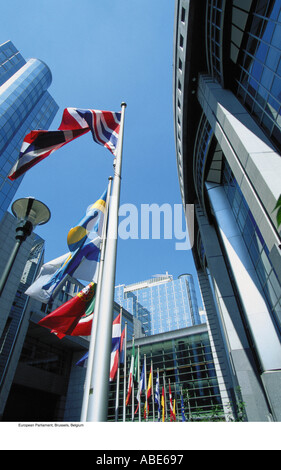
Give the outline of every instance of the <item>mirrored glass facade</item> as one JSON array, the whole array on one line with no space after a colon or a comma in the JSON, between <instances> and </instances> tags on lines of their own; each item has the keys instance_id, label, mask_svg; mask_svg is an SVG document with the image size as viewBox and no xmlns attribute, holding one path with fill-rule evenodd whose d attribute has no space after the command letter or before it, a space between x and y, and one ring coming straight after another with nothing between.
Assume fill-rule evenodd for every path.
<instances>
[{"instance_id":1,"label":"mirrored glass facade","mask_svg":"<svg viewBox=\"0 0 281 470\"><path fill-rule=\"evenodd\" d=\"M0 161L0 220L8 208L22 180L23 176L13 182L8 179L8 175L12 167L17 160L24 136L31 130L36 129L48 129L56 114L58 109L58 105L48 92L52 79L51 73L47 65L37 59L31 59L26 62L10 40L0 46Z\"/></svg>"},{"instance_id":2,"label":"mirrored glass facade","mask_svg":"<svg viewBox=\"0 0 281 470\"><path fill-rule=\"evenodd\" d=\"M244 241L254 266L260 282L260 288L264 295L270 311L271 312L281 334L281 285L275 270L270 259L268 248L258 226L238 184L226 160L224 160L223 185L239 228L243 236Z\"/></svg>"},{"instance_id":3,"label":"mirrored glass facade","mask_svg":"<svg viewBox=\"0 0 281 470\"><path fill-rule=\"evenodd\" d=\"M262 127L265 132L279 149L281 148L281 118L280 114L281 106L281 69L280 46L281 24L281 1L267 1L261 0L257 2L254 2L246 23L247 28L245 33L242 28L244 24L239 23L239 15L246 14L243 2L234 7L234 21L236 20L235 28L240 32L239 37L243 37L240 45L235 43L236 35L232 37L234 46L239 47L239 52L237 62L237 95L251 113Z\"/></svg>"},{"instance_id":4,"label":"mirrored glass facade","mask_svg":"<svg viewBox=\"0 0 281 470\"><path fill-rule=\"evenodd\" d=\"M157 277L128 286L121 285L115 288L115 300L141 322L146 335L153 335L190 326L201 324L193 278L190 274L185 274L174 280L172 276L166 275L161 277Z\"/></svg>"},{"instance_id":5,"label":"mirrored glass facade","mask_svg":"<svg viewBox=\"0 0 281 470\"><path fill-rule=\"evenodd\" d=\"M210 73L220 84L231 87L238 97L272 140L277 148L281 148L281 120L280 116L281 100L280 90L281 84L280 39L281 4L280 0L255 0L228 2L224 0L208 0L207 4L206 25L207 60ZM225 21L231 22L231 29L225 27Z\"/></svg>"}]
</instances>

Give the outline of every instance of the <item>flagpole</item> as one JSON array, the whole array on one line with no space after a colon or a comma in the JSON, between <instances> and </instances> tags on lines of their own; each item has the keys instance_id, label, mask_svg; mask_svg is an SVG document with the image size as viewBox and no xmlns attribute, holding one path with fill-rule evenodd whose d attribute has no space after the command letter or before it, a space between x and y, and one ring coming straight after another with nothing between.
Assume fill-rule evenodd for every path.
<instances>
[{"instance_id":1,"label":"flagpole","mask_svg":"<svg viewBox=\"0 0 281 470\"><path fill-rule=\"evenodd\" d=\"M123 144L124 123L126 103L122 103L120 130L113 183L112 195L110 201L108 228L101 292L101 296L99 310L103 314L98 316L91 381L88 406L87 421L94 422L107 422L109 383L110 361L112 337L112 330L115 278L117 250L118 226L118 217L120 198Z\"/></svg>"},{"instance_id":2,"label":"flagpole","mask_svg":"<svg viewBox=\"0 0 281 470\"><path fill-rule=\"evenodd\" d=\"M164 381L163 379L163 384L161 396L162 415L162 422L165 422L165 393L164 385Z\"/></svg>"},{"instance_id":3,"label":"flagpole","mask_svg":"<svg viewBox=\"0 0 281 470\"><path fill-rule=\"evenodd\" d=\"M140 384L140 348L138 345L138 384ZM139 423L141 420L141 395L140 393L139 402L139 408L138 412L139 416Z\"/></svg>"},{"instance_id":4,"label":"flagpole","mask_svg":"<svg viewBox=\"0 0 281 470\"><path fill-rule=\"evenodd\" d=\"M159 368L157 368L157 372L158 388L158 404L157 402L158 406L157 417L158 422L160 422L161 417L160 415L160 411L161 407L159 403L161 403L160 392L160 379Z\"/></svg>"},{"instance_id":5,"label":"flagpole","mask_svg":"<svg viewBox=\"0 0 281 470\"><path fill-rule=\"evenodd\" d=\"M144 365L145 363L144 370L145 375L144 379L145 377L144 383L145 381L145 410L146 412L145 421L147 421L147 379L146 362L146 354L144 354Z\"/></svg>"},{"instance_id":6,"label":"flagpole","mask_svg":"<svg viewBox=\"0 0 281 470\"><path fill-rule=\"evenodd\" d=\"M153 377L153 363L151 358L151 368L152 384L152 397L153 413L153 423L155 420L155 412L154 397L154 392Z\"/></svg>"},{"instance_id":7,"label":"flagpole","mask_svg":"<svg viewBox=\"0 0 281 470\"><path fill-rule=\"evenodd\" d=\"M170 382L170 378L169 380L169 401L170 417L170 423L171 421L172 414L171 410L173 407L172 400L171 387Z\"/></svg>"},{"instance_id":8,"label":"flagpole","mask_svg":"<svg viewBox=\"0 0 281 470\"><path fill-rule=\"evenodd\" d=\"M135 363L134 361L134 365L132 373L132 384L131 407L131 413L132 417L131 420L134 421L134 375L135 367ZM134 347L135 339L135 335L132 335L132 339L133 345ZM132 354L134 349L132 346Z\"/></svg>"},{"instance_id":9,"label":"flagpole","mask_svg":"<svg viewBox=\"0 0 281 470\"><path fill-rule=\"evenodd\" d=\"M189 414L188 420L191 421L191 409L189 397L189 391L187 388L187 392L188 408L188 416Z\"/></svg>"},{"instance_id":10,"label":"flagpole","mask_svg":"<svg viewBox=\"0 0 281 470\"><path fill-rule=\"evenodd\" d=\"M120 380L120 347L119 347L118 366L116 384L116 396L115 415L115 420L117 423L118 419L119 403L119 398ZM121 336L122 334L122 313L123 309L124 308L120 307L120 320ZM120 340L121 342L121 338L120 336Z\"/></svg>"},{"instance_id":11,"label":"flagpole","mask_svg":"<svg viewBox=\"0 0 281 470\"><path fill-rule=\"evenodd\" d=\"M175 419L177 420L178 413L178 409L177 396L176 383L174 383L175 397Z\"/></svg>"},{"instance_id":12,"label":"flagpole","mask_svg":"<svg viewBox=\"0 0 281 470\"><path fill-rule=\"evenodd\" d=\"M165 403L165 414L166 420L168 415L167 411L167 407L166 392L166 374L164 370L163 379L164 387Z\"/></svg>"},{"instance_id":13,"label":"flagpole","mask_svg":"<svg viewBox=\"0 0 281 470\"><path fill-rule=\"evenodd\" d=\"M82 405L81 416L80 421L84 423L87 419L87 415L89 395L91 377L92 371L94 352L96 333L101 291L103 270L106 241L108 220L109 206L111 191L112 182L113 178L109 177L104 220L103 224L102 241L100 258L98 276L96 290L96 297L94 311L93 315L91 335L88 356L86 375L84 387L84 393Z\"/></svg>"},{"instance_id":14,"label":"flagpole","mask_svg":"<svg viewBox=\"0 0 281 470\"><path fill-rule=\"evenodd\" d=\"M181 386L181 409L182 421L186 421L185 414L185 410L183 398L183 391Z\"/></svg>"},{"instance_id":15,"label":"flagpole","mask_svg":"<svg viewBox=\"0 0 281 470\"><path fill-rule=\"evenodd\" d=\"M124 342L125 340L124 357L124 369L123 367L124 372L124 376L123 393L123 422L127 421L126 420L126 370L127 344L127 322L125 322L125 335Z\"/></svg>"}]
</instances>

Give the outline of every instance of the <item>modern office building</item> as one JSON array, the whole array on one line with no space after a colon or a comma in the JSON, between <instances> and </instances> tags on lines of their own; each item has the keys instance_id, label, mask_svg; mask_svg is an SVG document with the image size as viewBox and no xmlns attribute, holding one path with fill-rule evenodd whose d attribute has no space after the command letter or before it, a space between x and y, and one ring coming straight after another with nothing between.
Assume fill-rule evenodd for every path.
<instances>
[{"instance_id":1,"label":"modern office building","mask_svg":"<svg viewBox=\"0 0 281 470\"><path fill-rule=\"evenodd\" d=\"M197 325L201 323L193 278L190 274L181 275L179 278L174 280L172 276L167 273L163 276L158 275L150 279L126 286L122 285L115 287L115 300L141 322L146 335L152 335L187 327Z\"/></svg>"},{"instance_id":2,"label":"modern office building","mask_svg":"<svg viewBox=\"0 0 281 470\"><path fill-rule=\"evenodd\" d=\"M22 245L18 253L0 298L0 406L0 416L2 416L5 405L9 392L16 364L21 346L19 340L19 330L22 339L25 335L24 331L26 327L23 315L27 307L27 297L23 294L25 282L31 283L37 273L37 269L43 257L44 241L33 232ZM1 248L0 259L0 271L2 274L16 243L15 237L17 224L16 218L9 213L7 211L0 222L0 244Z\"/></svg>"},{"instance_id":3,"label":"modern office building","mask_svg":"<svg viewBox=\"0 0 281 470\"><path fill-rule=\"evenodd\" d=\"M36 129L48 129L58 110L58 106L48 91L51 84L52 78L50 70L45 63L38 59L30 59L26 61L15 47L10 40L0 46L0 163L0 221L9 206L24 176L12 182L7 178L18 157L24 136L31 130Z\"/></svg>"},{"instance_id":4,"label":"modern office building","mask_svg":"<svg viewBox=\"0 0 281 470\"><path fill-rule=\"evenodd\" d=\"M235 419L235 410L233 410L231 401L223 403L221 394L222 390L219 386L207 328L206 324L189 327L134 340L135 352L139 351L140 358L139 365L141 371L144 363L144 355L146 359L146 381L148 385L151 367L153 376L152 387L152 397L149 401L149 411L147 421L158 421L158 406L154 403L157 371L159 372L159 388L161 396L164 387L165 403L165 421L170 421L169 384L171 388L173 405L175 400L176 421L182 421L181 404L181 395L184 399L184 414L186 421L206 421L212 416L219 417L223 420ZM118 421L123 421L124 417L126 421L144 422L145 390L141 396L141 404L136 414L138 401L137 400L138 385L136 381L130 402L125 408L125 415L123 414L124 408L124 371L121 367L119 390L119 406ZM108 421L115 421L116 389L116 383L110 388ZM127 363L126 367L127 373L130 368L132 349L132 342L129 341L127 351ZM128 376L125 385L125 398L127 394ZM162 420L162 408L161 410L161 422Z\"/></svg>"},{"instance_id":5,"label":"modern office building","mask_svg":"<svg viewBox=\"0 0 281 470\"><path fill-rule=\"evenodd\" d=\"M281 397L280 393L281 373L281 253L280 228L277 224L275 206L281 192L281 41L281 0L176 0L174 39L174 115L176 150L179 181L183 205L194 204L195 210L194 246L193 251L210 330L222 372L229 389L241 391L248 421L281 421Z\"/></svg>"}]
</instances>

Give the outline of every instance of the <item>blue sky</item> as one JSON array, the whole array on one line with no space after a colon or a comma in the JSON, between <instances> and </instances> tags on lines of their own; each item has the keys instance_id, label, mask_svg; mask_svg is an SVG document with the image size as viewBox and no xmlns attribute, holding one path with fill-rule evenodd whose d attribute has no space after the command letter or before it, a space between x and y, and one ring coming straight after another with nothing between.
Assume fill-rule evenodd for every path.
<instances>
[{"instance_id":1,"label":"blue sky","mask_svg":"<svg viewBox=\"0 0 281 470\"><path fill-rule=\"evenodd\" d=\"M43 60L51 68L53 81L49 90L60 108L50 128L54 130L58 128L64 107L76 107L120 111L122 100L127 103L125 122L121 200L121 204L134 204L140 210L141 204L181 204L175 153L173 117L173 48L174 2L170 0L71 0L14 0L1 6L2 22L0 34L0 43L10 39L26 59L33 57ZM15 198L32 196L46 203L51 211L52 217L48 224L37 228L36 232L46 240L46 261L68 252L66 238L69 229L83 217L87 207L101 195L107 185L108 177L113 174L112 157L109 151L93 142L91 135L87 134L54 153L27 173L17 193ZM192 273L196 277L191 251L175 251L175 240L139 240L118 240L116 284L130 284L167 271L175 277L183 273Z\"/></svg>"}]
</instances>

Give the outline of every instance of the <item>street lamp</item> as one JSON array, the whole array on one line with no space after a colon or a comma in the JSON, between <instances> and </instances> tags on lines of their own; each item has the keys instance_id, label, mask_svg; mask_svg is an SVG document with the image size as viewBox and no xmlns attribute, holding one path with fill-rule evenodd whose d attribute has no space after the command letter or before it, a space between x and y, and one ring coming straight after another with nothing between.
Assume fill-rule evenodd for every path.
<instances>
[{"instance_id":1,"label":"street lamp","mask_svg":"<svg viewBox=\"0 0 281 470\"><path fill-rule=\"evenodd\" d=\"M48 222L51 216L50 211L46 205L39 201L31 197L26 198L22 198L15 201L12 205L12 213L18 220L18 224L16 230L16 243L12 251L9 259L4 270L0 280L0 296L1 296L11 270L21 245L32 232L37 225L42 225Z\"/></svg>"}]
</instances>

